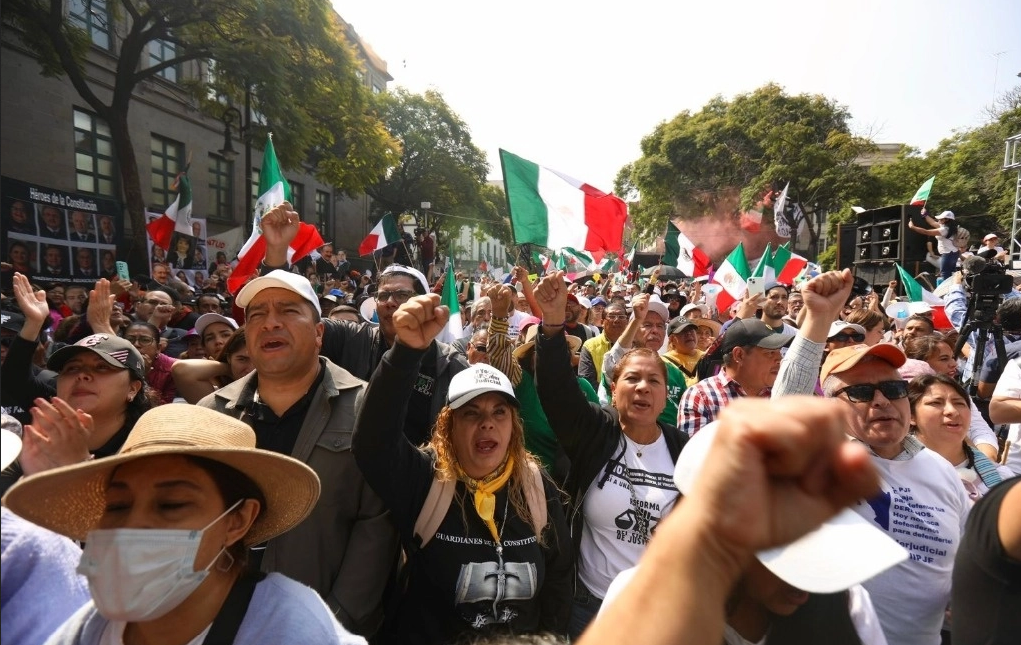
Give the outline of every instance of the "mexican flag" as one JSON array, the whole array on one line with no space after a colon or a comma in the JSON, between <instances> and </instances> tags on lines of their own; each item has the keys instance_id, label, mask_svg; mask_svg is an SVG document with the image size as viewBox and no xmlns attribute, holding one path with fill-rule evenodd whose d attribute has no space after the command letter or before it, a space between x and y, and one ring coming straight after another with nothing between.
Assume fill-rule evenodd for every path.
<instances>
[{"instance_id":1,"label":"mexican flag","mask_svg":"<svg viewBox=\"0 0 1021 645\"><path fill-rule=\"evenodd\" d=\"M776 274L776 281L783 284L793 285L797 279L806 268L808 264L807 258L794 253L789 250L789 243L785 243L784 245L780 246L774 254L772 263Z\"/></svg>"},{"instance_id":2,"label":"mexican flag","mask_svg":"<svg viewBox=\"0 0 1021 645\"><path fill-rule=\"evenodd\" d=\"M752 272L751 277L759 277L764 278L764 283L768 284L776 281L776 272L773 263L773 256L771 244L767 243L767 247L758 262L755 268Z\"/></svg>"},{"instance_id":3,"label":"mexican flag","mask_svg":"<svg viewBox=\"0 0 1021 645\"><path fill-rule=\"evenodd\" d=\"M360 244L358 252L361 256L368 255L389 245L401 240L401 235L396 222L390 213L386 213L380 220L364 240Z\"/></svg>"},{"instance_id":4,"label":"mexican flag","mask_svg":"<svg viewBox=\"0 0 1021 645\"><path fill-rule=\"evenodd\" d=\"M662 259L662 264L676 267L689 277L708 275L711 268L711 262L708 256L685 236L673 222L668 221L667 233L664 239L665 243L665 253Z\"/></svg>"},{"instance_id":5,"label":"mexican flag","mask_svg":"<svg viewBox=\"0 0 1021 645\"><path fill-rule=\"evenodd\" d=\"M929 197L935 177L936 176L931 177L922 184L911 199L910 205L924 205L927 201Z\"/></svg>"},{"instance_id":6,"label":"mexican flag","mask_svg":"<svg viewBox=\"0 0 1021 645\"><path fill-rule=\"evenodd\" d=\"M718 311L725 311L736 301L741 299L747 292L747 278L751 276L744 253L743 243L739 243L715 273L711 282L721 285L722 289L717 298L716 304Z\"/></svg>"},{"instance_id":7,"label":"mexican flag","mask_svg":"<svg viewBox=\"0 0 1021 645\"><path fill-rule=\"evenodd\" d=\"M261 220L264 214L282 203L291 199L291 192L289 183L283 175L276 156L271 133L264 152L260 174L259 195L254 207L252 234L238 253L238 263L227 282L228 290L235 295L250 278L258 274L259 266L266 254L266 241L262 234ZM309 223L299 223L299 230L289 245L287 252L287 262L291 264L322 246L324 242L317 228Z\"/></svg>"},{"instance_id":8,"label":"mexican flag","mask_svg":"<svg viewBox=\"0 0 1021 645\"><path fill-rule=\"evenodd\" d=\"M634 261L637 245L637 241L633 243L633 244L629 252L620 255L622 255L620 266L621 271L629 271Z\"/></svg>"},{"instance_id":9,"label":"mexican flag","mask_svg":"<svg viewBox=\"0 0 1021 645\"><path fill-rule=\"evenodd\" d=\"M191 218L192 212L192 193L186 169L175 178L172 188L178 192L174 201L160 217L148 223L146 227L148 233L153 242L165 250L169 250L172 237L174 232L189 236L193 235Z\"/></svg>"},{"instance_id":10,"label":"mexican flag","mask_svg":"<svg viewBox=\"0 0 1021 645\"><path fill-rule=\"evenodd\" d=\"M458 297L457 281L455 277L452 264L448 264L441 295L441 304L449 309L449 318L445 327L437 336L437 340L445 343L449 343L462 337L463 333L463 326Z\"/></svg>"},{"instance_id":11,"label":"mexican flag","mask_svg":"<svg viewBox=\"0 0 1021 645\"><path fill-rule=\"evenodd\" d=\"M615 251L621 248L624 224L627 218L627 205L623 200L564 174L538 165L501 149L500 158L515 244L531 243L550 248L572 247L577 249Z\"/></svg>"},{"instance_id":12,"label":"mexican flag","mask_svg":"<svg viewBox=\"0 0 1021 645\"><path fill-rule=\"evenodd\" d=\"M897 264L899 278L904 287L910 302L923 302L930 305L934 305L943 306L943 300L929 291L925 289L901 266Z\"/></svg>"},{"instance_id":13,"label":"mexican flag","mask_svg":"<svg viewBox=\"0 0 1021 645\"><path fill-rule=\"evenodd\" d=\"M537 265L542 267L542 273L544 274L548 270L551 263L551 259L547 256L536 251L532 251L531 254L533 264Z\"/></svg>"},{"instance_id":14,"label":"mexican flag","mask_svg":"<svg viewBox=\"0 0 1021 645\"><path fill-rule=\"evenodd\" d=\"M583 271L595 264L595 260L592 255L575 249L570 247L560 249L558 260L558 267L569 272L578 273Z\"/></svg>"}]
</instances>

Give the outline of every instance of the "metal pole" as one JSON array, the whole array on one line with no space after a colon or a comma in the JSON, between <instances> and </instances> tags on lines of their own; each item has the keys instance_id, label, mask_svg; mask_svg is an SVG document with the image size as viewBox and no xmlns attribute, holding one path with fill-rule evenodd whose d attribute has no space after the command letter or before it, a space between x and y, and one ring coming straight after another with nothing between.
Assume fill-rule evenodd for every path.
<instances>
[{"instance_id":1,"label":"metal pole","mask_svg":"<svg viewBox=\"0 0 1021 645\"><path fill-rule=\"evenodd\" d=\"M1008 138L1005 142L1004 170L1017 170L1017 179L1014 210L1012 221L1011 237L1008 248L1008 266L1013 269L1021 269L1021 240L1018 239L1021 232L1021 196L1021 133Z\"/></svg>"},{"instance_id":2,"label":"metal pole","mask_svg":"<svg viewBox=\"0 0 1021 645\"><path fill-rule=\"evenodd\" d=\"M251 235L253 223L252 184L252 134L250 130L251 122L251 92L250 87L246 82L245 91L245 108L242 122L238 125L245 143L245 156L244 160L245 166L245 229L247 235Z\"/></svg>"}]
</instances>

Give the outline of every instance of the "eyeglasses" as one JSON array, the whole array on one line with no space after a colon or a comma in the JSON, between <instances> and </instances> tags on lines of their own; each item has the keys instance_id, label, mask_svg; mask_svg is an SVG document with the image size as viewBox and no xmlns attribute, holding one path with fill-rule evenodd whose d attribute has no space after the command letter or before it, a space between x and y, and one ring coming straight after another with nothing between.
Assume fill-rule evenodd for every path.
<instances>
[{"instance_id":1,"label":"eyeglasses","mask_svg":"<svg viewBox=\"0 0 1021 645\"><path fill-rule=\"evenodd\" d=\"M488 350L487 345L483 344L476 344L478 345L474 345L474 347L475 351L483 353L487 353Z\"/></svg>"},{"instance_id":2,"label":"eyeglasses","mask_svg":"<svg viewBox=\"0 0 1021 645\"><path fill-rule=\"evenodd\" d=\"M865 335L857 332L853 332L849 333L840 333L828 339L832 341L841 341L846 342L851 341L859 343L863 342L865 339Z\"/></svg>"},{"instance_id":3,"label":"eyeglasses","mask_svg":"<svg viewBox=\"0 0 1021 645\"><path fill-rule=\"evenodd\" d=\"M414 295L414 291L406 290L395 290L393 291L379 291L375 296L376 301L379 303L384 303L392 298L397 304L402 304L406 302Z\"/></svg>"},{"instance_id":4,"label":"eyeglasses","mask_svg":"<svg viewBox=\"0 0 1021 645\"><path fill-rule=\"evenodd\" d=\"M903 380L886 381L875 384L867 383L848 386L837 391L834 395L846 394L849 401L853 403L863 403L872 402L878 389L889 400L895 400L905 398L908 394L908 382Z\"/></svg>"},{"instance_id":5,"label":"eyeglasses","mask_svg":"<svg viewBox=\"0 0 1021 645\"><path fill-rule=\"evenodd\" d=\"M148 336L125 336L124 339L134 345L142 347L146 347L155 342L155 338Z\"/></svg>"},{"instance_id":6,"label":"eyeglasses","mask_svg":"<svg viewBox=\"0 0 1021 645\"><path fill-rule=\"evenodd\" d=\"M628 316L624 314L612 314L604 316L606 320L619 321L627 320Z\"/></svg>"}]
</instances>

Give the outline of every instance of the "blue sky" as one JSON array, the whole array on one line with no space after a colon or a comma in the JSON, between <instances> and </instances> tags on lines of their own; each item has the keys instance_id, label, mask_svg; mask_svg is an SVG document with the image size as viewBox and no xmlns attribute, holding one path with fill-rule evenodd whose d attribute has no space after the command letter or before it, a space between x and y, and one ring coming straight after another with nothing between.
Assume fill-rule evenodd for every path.
<instances>
[{"instance_id":1,"label":"blue sky","mask_svg":"<svg viewBox=\"0 0 1021 645\"><path fill-rule=\"evenodd\" d=\"M821 93L850 108L856 133L871 135L876 141L905 143L927 151L955 130L981 124L994 97L1021 82L1021 0L861 0L851 3L816 0L706 2L531 0L492 4L458 0L410 1L332 0L336 9L387 62L394 83L415 92L435 88L470 127L474 143L488 154L493 178L499 176L499 147L609 191L620 167L640 156L640 139L684 109L696 111L715 94L731 97L774 81L791 93Z\"/></svg>"}]
</instances>

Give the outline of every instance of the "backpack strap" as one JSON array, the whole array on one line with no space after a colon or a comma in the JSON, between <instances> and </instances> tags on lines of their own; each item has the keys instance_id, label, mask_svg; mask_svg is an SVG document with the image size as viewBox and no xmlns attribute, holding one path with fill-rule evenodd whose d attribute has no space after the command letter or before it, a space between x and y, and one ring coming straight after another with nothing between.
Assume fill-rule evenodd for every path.
<instances>
[{"instance_id":1,"label":"backpack strap","mask_svg":"<svg viewBox=\"0 0 1021 645\"><path fill-rule=\"evenodd\" d=\"M229 645L233 644L248 609L257 584L266 577L266 573L259 571L246 571L235 582L228 594L223 605L213 621L210 629L203 641L203 645Z\"/></svg>"},{"instance_id":2,"label":"backpack strap","mask_svg":"<svg viewBox=\"0 0 1021 645\"><path fill-rule=\"evenodd\" d=\"M422 549L432 539L447 513L456 490L456 480L441 481L434 476L425 502L414 526L414 533L418 543L418 549ZM548 510L542 471L535 463L528 462L529 476L525 483L525 495L536 536L540 536L548 521Z\"/></svg>"},{"instance_id":3,"label":"backpack strap","mask_svg":"<svg viewBox=\"0 0 1021 645\"><path fill-rule=\"evenodd\" d=\"M543 480L542 470L533 462L529 460L528 464L529 476L526 481L525 490L526 500L536 536L540 537L548 521L548 509Z\"/></svg>"},{"instance_id":4,"label":"backpack strap","mask_svg":"<svg viewBox=\"0 0 1021 645\"><path fill-rule=\"evenodd\" d=\"M447 512L452 501L456 487L456 481L452 480L442 481L434 477L431 484L427 497L414 526L414 534L418 539L418 549L423 548L435 534Z\"/></svg>"}]
</instances>

